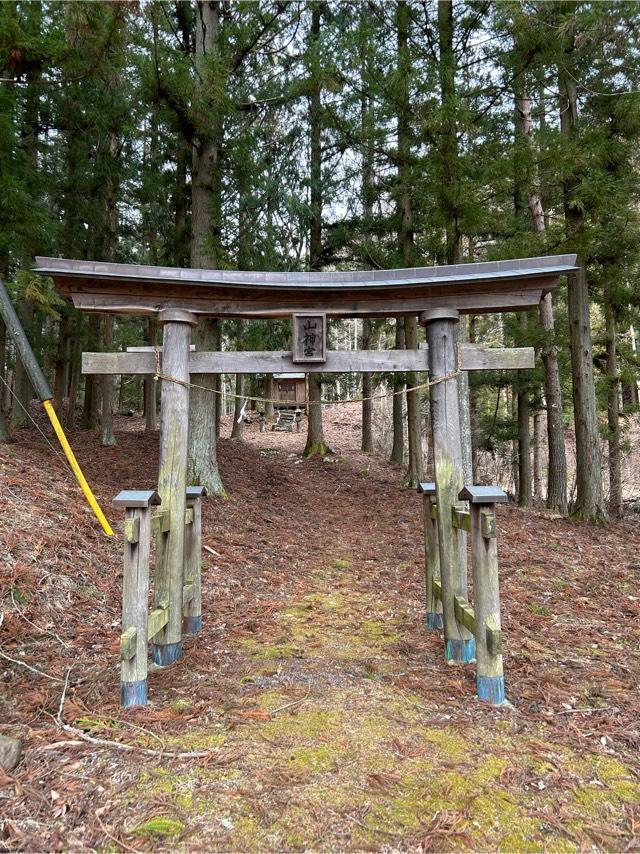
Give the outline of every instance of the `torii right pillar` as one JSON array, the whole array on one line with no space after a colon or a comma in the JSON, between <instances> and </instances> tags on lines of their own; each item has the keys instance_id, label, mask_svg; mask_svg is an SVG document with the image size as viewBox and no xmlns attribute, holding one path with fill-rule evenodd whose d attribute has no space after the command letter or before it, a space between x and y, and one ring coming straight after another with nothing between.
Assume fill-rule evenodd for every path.
<instances>
[{"instance_id":1,"label":"torii right pillar","mask_svg":"<svg viewBox=\"0 0 640 854\"><path fill-rule=\"evenodd\" d=\"M438 511L438 528L445 648L445 659L454 662L469 662L475 658L475 644L473 635L456 620L455 597L468 602L466 531L453 527L452 510L465 508L458 496L464 484L460 419L459 414L457 373L461 367L457 354L457 327L460 313L454 309L435 309L421 313L419 322L426 326L429 361L431 423Z\"/></svg>"}]
</instances>

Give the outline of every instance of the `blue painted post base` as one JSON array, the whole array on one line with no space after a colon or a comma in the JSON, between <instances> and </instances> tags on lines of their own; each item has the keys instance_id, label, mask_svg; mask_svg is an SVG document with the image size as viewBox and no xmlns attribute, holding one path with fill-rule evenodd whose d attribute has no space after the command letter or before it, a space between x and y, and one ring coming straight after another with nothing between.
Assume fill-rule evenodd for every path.
<instances>
[{"instance_id":1,"label":"blue painted post base","mask_svg":"<svg viewBox=\"0 0 640 854\"><path fill-rule=\"evenodd\" d=\"M183 634L191 636L196 634L203 628L202 615L196 616L183 616L182 628Z\"/></svg>"},{"instance_id":2,"label":"blue painted post base","mask_svg":"<svg viewBox=\"0 0 640 854\"><path fill-rule=\"evenodd\" d=\"M137 706L143 706L147 704L147 679L137 681L127 682L121 683L121 705L125 708L129 708Z\"/></svg>"},{"instance_id":3,"label":"blue painted post base","mask_svg":"<svg viewBox=\"0 0 640 854\"><path fill-rule=\"evenodd\" d=\"M475 660L475 641L473 637L469 639L447 639L445 642L445 658L447 661L462 662L471 662Z\"/></svg>"},{"instance_id":4,"label":"blue painted post base","mask_svg":"<svg viewBox=\"0 0 640 854\"><path fill-rule=\"evenodd\" d=\"M504 677L491 677L477 675L477 696L479 700L488 701L495 705L501 705L505 703L505 692Z\"/></svg>"},{"instance_id":5,"label":"blue painted post base","mask_svg":"<svg viewBox=\"0 0 640 854\"><path fill-rule=\"evenodd\" d=\"M426 623L427 629L432 630L442 630L444 626L443 621L443 616L441 613L429 612L427 614Z\"/></svg>"},{"instance_id":6,"label":"blue painted post base","mask_svg":"<svg viewBox=\"0 0 640 854\"><path fill-rule=\"evenodd\" d=\"M168 666L180 660L183 656L183 646L181 640L180 642L163 645L152 644L152 656L155 664L162 667Z\"/></svg>"}]
</instances>

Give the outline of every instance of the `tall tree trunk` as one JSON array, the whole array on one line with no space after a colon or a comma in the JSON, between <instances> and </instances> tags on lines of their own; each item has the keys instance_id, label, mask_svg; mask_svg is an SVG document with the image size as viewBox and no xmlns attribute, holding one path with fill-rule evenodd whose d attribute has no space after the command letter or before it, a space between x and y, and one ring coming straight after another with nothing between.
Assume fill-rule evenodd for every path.
<instances>
[{"instance_id":1,"label":"tall tree trunk","mask_svg":"<svg viewBox=\"0 0 640 854\"><path fill-rule=\"evenodd\" d=\"M309 245L309 265L311 270L319 270L321 266L322 240L322 210L323 206L322 185L322 100L321 96L322 92L321 82L318 78L318 69L315 69L315 79L309 101L310 151L310 222ZM313 4L311 11L312 16L310 37L309 41L312 50L317 53L320 34L322 8L320 4Z\"/></svg>"},{"instance_id":2,"label":"tall tree trunk","mask_svg":"<svg viewBox=\"0 0 640 854\"><path fill-rule=\"evenodd\" d=\"M466 485L474 483L474 467L473 463L474 455L473 451L472 410L468 371L461 371L457 376L459 416L460 424L463 472ZM468 341L468 330L466 317L462 316L457 326L457 347Z\"/></svg>"},{"instance_id":3,"label":"tall tree trunk","mask_svg":"<svg viewBox=\"0 0 640 854\"><path fill-rule=\"evenodd\" d=\"M102 446L115 446L116 442L115 436L113 430L113 410L114 388L114 377L109 375L102 376ZM113 316L107 315L104 320L104 344L107 351L111 348L113 341Z\"/></svg>"},{"instance_id":4,"label":"tall tree trunk","mask_svg":"<svg viewBox=\"0 0 640 854\"><path fill-rule=\"evenodd\" d=\"M544 392L547 421L548 464L547 471L547 492L546 505L550 509L566 514L568 508L567 497L567 469L560 374L556 350L552 292L542 297L539 309L540 322L545 334L541 352L544 369ZM540 190L533 167L530 171L527 190L528 196L528 207L532 229L537 234L542 234L545 229L545 217ZM533 127L531 111L531 100L525 87L516 102L517 117L522 137L528 147L528 157L534 159L533 144Z\"/></svg>"},{"instance_id":5,"label":"tall tree trunk","mask_svg":"<svg viewBox=\"0 0 640 854\"><path fill-rule=\"evenodd\" d=\"M239 373L235 375L235 394L233 420L231 436L234 439L242 437L242 417L241 417L243 402L244 375Z\"/></svg>"},{"instance_id":6,"label":"tall tree trunk","mask_svg":"<svg viewBox=\"0 0 640 854\"><path fill-rule=\"evenodd\" d=\"M518 480L519 484L518 497L519 506L530 506L531 502L532 488L530 419L529 386L529 371L519 371L519 384L517 394L518 431ZM521 327L526 331L528 317L524 312L519 318Z\"/></svg>"},{"instance_id":7,"label":"tall tree trunk","mask_svg":"<svg viewBox=\"0 0 640 854\"><path fill-rule=\"evenodd\" d=\"M603 498L601 464L593 367L593 356L590 323L590 304L586 273L586 258L579 252L577 262L578 269L568 275L568 306L576 447L576 502L572 512L576 517L587 520L605 520L606 514ZM575 76L570 71L574 46L572 36L567 36L562 57L563 62L559 70L560 112L561 133L570 141L574 138L578 122L577 86ZM563 180L564 212L569 243L578 247L582 245L581 235L584 229L584 215L577 196L578 179L573 172Z\"/></svg>"},{"instance_id":8,"label":"tall tree trunk","mask_svg":"<svg viewBox=\"0 0 640 854\"><path fill-rule=\"evenodd\" d=\"M216 440L221 437L221 428L223 412L224 390L223 379L223 373L214 375L213 387L215 391L214 400L214 428ZM221 339L219 323L217 336L218 342Z\"/></svg>"},{"instance_id":9,"label":"tall tree trunk","mask_svg":"<svg viewBox=\"0 0 640 854\"><path fill-rule=\"evenodd\" d=\"M220 476L217 460L215 402L216 395L206 389L215 389L215 375L205 374L198 376L198 385L205 388L190 388L189 434L189 456L187 477L189 484L205 486L210 495L226 496ZM196 350L220 350L220 333L218 321L211 318L202 318L193 333Z\"/></svg>"},{"instance_id":10,"label":"tall tree trunk","mask_svg":"<svg viewBox=\"0 0 640 854\"><path fill-rule=\"evenodd\" d=\"M607 351L607 374L608 388L607 407L610 493L609 498L609 512L615 518L623 518L623 511L622 478L621 473L620 418L619 400L620 390L620 380L618 368L617 339L617 322L616 311L611 287L608 282L605 286L605 312Z\"/></svg>"},{"instance_id":11,"label":"tall tree trunk","mask_svg":"<svg viewBox=\"0 0 640 854\"><path fill-rule=\"evenodd\" d=\"M362 205L363 221L362 234L364 241L368 240L373 218L372 209L375 196L375 178L373 156L372 135L374 131L374 120L371 97L368 92L369 79L372 73L371 60L370 39L365 36L361 41L360 52L361 78L362 89L360 104L360 126L362 141L361 155L362 159ZM362 377L362 425L361 448L364 453L373 453L373 402L371 398L373 387L371 372L363 372ZM362 350L369 350L371 346L372 330L372 320L366 316L362 321ZM363 4L360 11L360 27L366 28L366 8Z\"/></svg>"},{"instance_id":12,"label":"tall tree trunk","mask_svg":"<svg viewBox=\"0 0 640 854\"><path fill-rule=\"evenodd\" d=\"M454 46L454 12L452 0L437 0L437 20L439 59L438 67L441 105L441 122L440 143L438 152L440 205L445 220L446 242L446 264L458 264L462 259L462 237L460 225L461 211L460 199L461 187L458 144L458 116L456 78L457 61ZM473 483L473 458L470 398L468 372L462 371L458 376L458 396L463 468L465 481ZM457 329L458 346L468 340L467 323L463 318Z\"/></svg>"},{"instance_id":13,"label":"tall tree trunk","mask_svg":"<svg viewBox=\"0 0 640 854\"><path fill-rule=\"evenodd\" d=\"M411 61L409 51L411 13L406 0L399 0L396 6L397 53L398 83L396 87L397 104L398 188L398 211L399 219L398 242L399 251L404 267L412 267L414 256L414 233L412 196L413 178L410 126L411 119L410 84ZM420 392L416 390L406 392L407 408L408 468L403 482L413 487L421 480L423 468L420 408ZM405 348L417 350L417 316L405 316L404 322ZM406 380L409 389L418 385L418 375L414 372L408 372Z\"/></svg>"},{"instance_id":14,"label":"tall tree trunk","mask_svg":"<svg viewBox=\"0 0 640 854\"><path fill-rule=\"evenodd\" d=\"M320 402L322 395L322 385L319 374L315 373L310 373L308 377L309 400L308 415L308 428L307 439L303 455L308 458L317 455L323 456L331 451L326 443L324 438L322 416L322 407Z\"/></svg>"},{"instance_id":15,"label":"tall tree trunk","mask_svg":"<svg viewBox=\"0 0 640 854\"><path fill-rule=\"evenodd\" d=\"M409 460L408 469L404 479L405 485L415 487L423 478L422 428L420 408L420 392L416 390L407 392L407 421ZM407 349L417 350L418 346L418 338L417 333L418 325L416 316L406 316L404 320L405 332L405 344ZM408 386L414 386L418 384L418 373L410 372L407 376Z\"/></svg>"},{"instance_id":16,"label":"tall tree trunk","mask_svg":"<svg viewBox=\"0 0 640 854\"><path fill-rule=\"evenodd\" d=\"M518 502L520 506L530 506L532 494L531 442L530 429L529 397L527 391L518 391L517 398L518 422Z\"/></svg>"},{"instance_id":17,"label":"tall tree trunk","mask_svg":"<svg viewBox=\"0 0 640 854\"><path fill-rule=\"evenodd\" d=\"M30 162L31 174L29 178L32 182L39 173L38 149L40 130L40 99L41 88L38 84L42 75L42 59L40 58L25 67L28 84L26 88L24 106L24 117L20 135L20 146ZM14 380L14 397L11 415L11 429L30 425L30 404L35 395L25 367L16 352ZM19 301L18 314L28 337L33 331L32 327L35 320L35 308L33 300L25 298ZM34 31L39 33L42 25L42 10L37 3L28 13L32 15ZM34 246L28 246L23 261L24 268L28 269L31 265Z\"/></svg>"},{"instance_id":18,"label":"tall tree trunk","mask_svg":"<svg viewBox=\"0 0 640 854\"><path fill-rule=\"evenodd\" d=\"M77 327L76 334L73 339L70 361L70 374L68 396L68 404L66 416L66 425L68 429L73 430L75 426L76 407L81 373L81 359L83 344L83 337L81 333L82 325L82 318L77 319Z\"/></svg>"},{"instance_id":19,"label":"tall tree trunk","mask_svg":"<svg viewBox=\"0 0 640 854\"><path fill-rule=\"evenodd\" d=\"M371 399L372 391L372 376L371 372L364 372L362 375L362 425L361 450L366 453L371 453L373 450L373 434L372 425L373 403ZM362 350L369 350L371 346L371 322L369 318L364 318L362 324Z\"/></svg>"},{"instance_id":20,"label":"tall tree trunk","mask_svg":"<svg viewBox=\"0 0 640 854\"><path fill-rule=\"evenodd\" d=\"M218 51L218 42L220 26L220 5L218 1L196 0L196 61L200 82L195 98L195 111L197 132L193 141L192 154L191 266L195 268L217 268L219 263L221 224L221 190L220 155L223 139L223 122L221 97L212 95L214 82L209 64ZM216 449L217 427L215 396L220 384L215 375L200 375L199 384L205 389L191 389L188 477L189 483L205 486L209 494L224 495L224 490L218 469ZM201 318L194 333L196 349L220 349L219 321L211 318Z\"/></svg>"},{"instance_id":21,"label":"tall tree trunk","mask_svg":"<svg viewBox=\"0 0 640 854\"><path fill-rule=\"evenodd\" d=\"M322 184L322 87L319 75L319 68L314 68L314 80L309 101L310 153L310 199L309 264L311 270L320 270L322 261L322 213L323 207ZM320 374L308 374L309 402L307 436L304 457L327 454L328 449L324 436L321 400L322 394L322 379ZM313 4L311 8L312 19L309 43L311 51L315 53L318 49L320 35L322 4Z\"/></svg>"},{"instance_id":22,"label":"tall tree trunk","mask_svg":"<svg viewBox=\"0 0 640 854\"><path fill-rule=\"evenodd\" d=\"M178 144L178 157L182 159L177 163L176 174L176 195L174 208L175 224L175 234L182 246L179 252L174 251L174 262L178 266L182 266L182 254L184 250L186 223L186 164L185 147L181 139ZM157 382L154 376L144 376L143 381L143 398L142 402L145 419L145 432L152 433L157 429ZM162 210L154 198L147 198L149 208L147 226L149 253L149 261L151 265L158 265L158 228ZM149 143L149 167L153 174L161 172L158 125L159 101L155 96L151 105ZM147 344L155 348L158 344L158 322L156 314L147 318ZM153 21L154 35L154 46L158 40L157 23L154 15Z\"/></svg>"},{"instance_id":23,"label":"tall tree trunk","mask_svg":"<svg viewBox=\"0 0 640 854\"><path fill-rule=\"evenodd\" d=\"M59 328L54 369L54 406L58 412L62 412L63 400L66 395L68 370L69 348L69 319L67 313L62 313L59 324Z\"/></svg>"},{"instance_id":24,"label":"tall tree trunk","mask_svg":"<svg viewBox=\"0 0 640 854\"><path fill-rule=\"evenodd\" d=\"M68 392L70 380L71 368L71 363L72 343L71 336L68 334L66 338L65 357L65 366L63 374L63 397L68 398Z\"/></svg>"},{"instance_id":25,"label":"tall tree trunk","mask_svg":"<svg viewBox=\"0 0 640 854\"><path fill-rule=\"evenodd\" d=\"M1 317L0 320L0 444L9 441L10 436L9 431L9 427L4 404L5 396L10 388L10 384L6 375L6 327ZM9 255L7 251L0 251L0 281L6 282L9 270Z\"/></svg>"},{"instance_id":26,"label":"tall tree trunk","mask_svg":"<svg viewBox=\"0 0 640 854\"><path fill-rule=\"evenodd\" d=\"M272 401L274 400L274 381L273 374L266 374L265 381L265 396L266 400L264 410L266 420L274 418L274 405Z\"/></svg>"},{"instance_id":27,"label":"tall tree trunk","mask_svg":"<svg viewBox=\"0 0 640 854\"><path fill-rule=\"evenodd\" d=\"M11 413L11 430L17 429L31 425L30 410L31 402L35 394L27 372L19 356L16 354L15 361L14 384L14 392ZM18 306L18 313L27 337L31 337L31 328L34 321L34 304L32 300L21 300Z\"/></svg>"},{"instance_id":28,"label":"tall tree trunk","mask_svg":"<svg viewBox=\"0 0 640 854\"><path fill-rule=\"evenodd\" d=\"M6 443L9 439L9 430L2 402L3 396L2 391L4 391L5 385L6 349L6 328L3 320L0 317L0 378L3 380L0 388L0 443Z\"/></svg>"},{"instance_id":29,"label":"tall tree trunk","mask_svg":"<svg viewBox=\"0 0 640 854\"><path fill-rule=\"evenodd\" d=\"M638 381L634 373L633 379L627 384L623 384L623 400L624 404L634 407L638 406L640 402L640 395L638 385ZM637 352L636 331L632 323L629 328L629 335L632 352L635 358Z\"/></svg>"},{"instance_id":30,"label":"tall tree trunk","mask_svg":"<svg viewBox=\"0 0 640 854\"><path fill-rule=\"evenodd\" d=\"M511 464L514 487L514 495L518 497L520 493L519 474L519 468L518 439L513 439L512 444ZM508 406L510 407L510 415L512 420L517 422L518 415L517 404L517 395L514 390L513 386L511 386L511 395L507 399ZM509 393L509 389L506 389L507 396Z\"/></svg>"},{"instance_id":31,"label":"tall tree trunk","mask_svg":"<svg viewBox=\"0 0 640 854\"><path fill-rule=\"evenodd\" d=\"M473 434L478 422L478 393L477 388L469 386L469 424L472 434L469 444L471 448L471 482L476 483L476 473L478 469L478 451L476 443L473 439ZM476 316L472 314L469 318L468 333L468 339L470 343L476 343ZM466 444L463 438L462 444L464 456L465 448ZM461 418L461 428L464 426ZM463 455L463 466L465 464ZM459 397L461 397L460 390L459 391Z\"/></svg>"},{"instance_id":32,"label":"tall tree trunk","mask_svg":"<svg viewBox=\"0 0 640 854\"><path fill-rule=\"evenodd\" d=\"M456 59L453 42L454 36L453 0L439 0L437 11L438 41L440 57L438 66L440 90L442 119L439 156L440 174L440 205L445 216L446 228L446 252L447 264L459 263L461 253L460 214L459 205L460 183L458 155L456 85L455 81Z\"/></svg>"},{"instance_id":33,"label":"tall tree trunk","mask_svg":"<svg viewBox=\"0 0 640 854\"><path fill-rule=\"evenodd\" d=\"M542 476L542 460L541 456L542 448L542 444L541 437L542 433L541 420L541 413L538 409L533 416L533 496L535 504L541 504L543 499Z\"/></svg>"},{"instance_id":34,"label":"tall tree trunk","mask_svg":"<svg viewBox=\"0 0 640 854\"><path fill-rule=\"evenodd\" d=\"M190 262L189 247L189 233L187 221L188 195L187 181L188 161L188 149L181 139L177 147L175 198L175 213L174 217L175 231L174 264L179 267L184 266Z\"/></svg>"},{"instance_id":35,"label":"tall tree trunk","mask_svg":"<svg viewBox=\"0 0 640 854\"><path fill-rule=\"evenodd\" d=\"M215 96L207 89L214 84L213 73L209 65L218 53L218 42L220 31L220 0L196 0L196 63L202 80L195 96L196 134L193 141L192 154L192 202L191 265L200 268L206 265L217 268L219 264L221 227L221 176L220 159L223 140L223 121L221 95Z\"/></svg>"},{"instance_id":36,"label":"tall tree trunk","mask_svg":"<svg viewBox=\"0 0 640 854\"><path fill-rule=\"evenodd\" d=\"M567 468L562 401L562 392L556 346L552 294L548 293L541 300L539 311L541 324L545 332L545 337L541 352L544 369L544 382L547 425L548 459L546 507L564 513L568 511L567 488Z\"/></svg>"},{"instance_id":37,"label":"tall tree trunk","mask_svg":"<svg viewBox=\"0 0 640 854\"><path fill-rule=\"evenodd\" d=\"M102 387L99 376L94 375L86 375L84 397L82 424L83 428L91 430L98 428L101 405L101 397ZM90 350L98 351L102 349L101 330L101 318L97 315L91 314L88 320L88 346Z\"/></svg>"},{"instance_id":38,"label":"tall tree trunk","mask_svg":"<svg viewBox=\"0 0 640 854\"><path fill-rule=\"evenodd\" d=\"M145 376L143 383L144 397L145 432L155 432L157 428L157 383L154 377L149 376ZM158 323L156 315L148 318L147 327L147 343L153 347L157 347L157 337Z\"/></svg>"},{"instance_id":39,"label":"tall tree trunk","mask_svg":"<svg viewBox=\"0 0 640 854\"><path fill-rule=\"evenodd\" d=\"M117 172L113 168L106 182L105 195L104 245L103 252L109 260L115 261L117 254L118 224L117 199L118 187L118 179ZM116 442L113 427L114 377L106 374L102 379L102 446L115 446ZM122 129L114 122L109 128L107 143L111 166L117 162L118 137ZM108 351L113 345L113 318L110 314L104 318L103 331L103 339L105 347ZM121 83L120 75L116 73L109 81L109 85L114 88L118 87Z\"/></svg>"},{"instance_id":40,"label":"tall tree trunk","mask_svg":"<svg viewBox=\"0 0 640 854\"><path fill-rule=\"evenodd\" d=\"M402 391L405 385L404 375L394 374L392 386L394 394L392 400L392 416L393 438L390 462L397 465L402 465L404 457L404 433L403 400L404 395ZM395 349L405 349L404 319L396 316L395 325Z\"/></svg>"}]
</instances>

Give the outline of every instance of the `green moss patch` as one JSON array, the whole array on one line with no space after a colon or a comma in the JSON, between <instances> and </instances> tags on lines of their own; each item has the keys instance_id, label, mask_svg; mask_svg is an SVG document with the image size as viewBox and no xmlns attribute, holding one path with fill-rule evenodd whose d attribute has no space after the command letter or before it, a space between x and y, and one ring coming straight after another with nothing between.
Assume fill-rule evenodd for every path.
<instances>
[{"instance_id":1,"label":"green moss patch","mask_svg":"<svg viewBox=\"0 0 640 854\"><path fill-rule=\"evenodd\" d=\"M329 771L336 766L340 756L340 752L327 745L320 745L316 746L299 748L293 751L289 761L292 767L312 773L320 773Z\"/></svg>"},{"instance_id":2,"label":"green moss patch","mask_svg":"<svg viewBox=\"0 0 640 854\"><path fill-rule=\"evenodd\" d=\"M163 808L198 827L206 850L269 851L379 849L397 850L420 845L426 839L433 850L572 851L592 842L600 847L601 837L590 835L594 828L610 828L615 842L626 806L640 801L640 784L623 762L609 756L582 754L572 747L552 742L543 726L521 730L520 718L499 714L474 723L453 711L450 720L429 715L430 703L415 686L413 694L394 688L386 676L404 674L409 667L398 643L404 641L417 650L422 640L406 633L402 614L358 591L345 593L337 563L309 573L317 588L291 601L257 633L234 643L239 657L247 656L243 668L235 675L225 716L192 730L185 716L172 715L173 737L164 743L193 750L223 747L232 760L225 768L196 762L179 766L179 773L157 770L138 777L129 803L147 814ZM183 823L165 815L137 826L135 833L155 841L176 839L184 830ZM538 656L534 643L520 654ZM598 695L588 695L585 703L602 702ZM175 710L181 712L184 701L177 700Z\"/></svg>"},{"instance_id":3,"label":"green moss patch","mask_svg":"<svg viewBox=\"0 0 640 854\"><path fill-rule=\"evenodd\" d=\"M461 761L470 755L470 746L468 741L456 730L450 727L444 727L442 728L430 728L422 730L421 735L427 741L437 746L442 756L448 760L457 761Z\"/></svg>"},{"instance_id":4,"label":"green moss patch","mask_svg":"<svg viewBox=\"0 0 640 854\"><path fill-rule=\"evenodd\" d=\"M259 659L274 659L274 660L296 656L298 653L297 647L286 640L279 641L274 643L263 643L259 639L251 638L243 638L236 643L247 653Z\"/></svg>"},{"instance_id":5,"label":"green moss patch","mask_svg":"<svg viewBox=\"0 0 640 854\"><path fill-rule=\"evenodd\" d=\"M594 817L609 805L613 805L617 808L624 803L635 804L640 803L640 785L625 766L613 757L597 756L592 761L582 758L577 763L576 770L586 782L574 788L574 794L575 800L585 814Z\"/></svg>"},{"instance_id":6,"label":"green moss patch","mask_svg":"<svg viewBox=\"0 0 640 854\"><path fill-rule=\"evenodd\" d=\"M227 740L226 736L219 732L212 731L209 729L196 729L194 730L188 730L179 737L171 738L167 739L166 743L174 749L179 749L185 751L203 751L218 748L225 744Z\"/></svg>"},{"instance_id":7,"label":"green moss patch","mask_svg":"<svg viewBox=\"0 0 640 854\"><path fill-rule=\"evenodd\" d=\"M341 731L340 717L336 712L313 709L306 709L293 714L277 716L263 725L262 732L265 737L284 743L301 742L317 739L327 740L334 738Z\"/></svg>"},{"instance_id":8,"label":"green moss patch","mask_svg":"<svg viewBox=\"0 0 640 854\"><path fill-rule=\"evenodd\" d=\"M163 816L158 816L136 826L131 832L135 835L146 837L165 838L174 838L180 835L184 829L183 822Z\"/></svg>"}]
</instances>

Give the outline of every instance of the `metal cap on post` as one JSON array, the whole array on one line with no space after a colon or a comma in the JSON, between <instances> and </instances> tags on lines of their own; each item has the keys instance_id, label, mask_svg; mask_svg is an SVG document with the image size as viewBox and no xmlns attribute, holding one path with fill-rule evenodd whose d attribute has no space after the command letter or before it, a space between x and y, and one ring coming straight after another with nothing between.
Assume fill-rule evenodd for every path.
<instances>
[{"instance_id":1,"label":"metal cap on post","mask_svg":"<svg viewBox=\"0 0 640 854\"><path fill-rule=\"evenodd\" d=\"M417 484L416 490L419 494L428 495L436 495L436 484L433 482L421 482Z\"/></svg>"},{"instance_id":2,"label":"metal cap on post","mask_svg":"<svg viewBox=\"0 0 640 854\"><path fill-rule=\"evenodd\" d=\"M205 497L207 494L207 489L203 486L186 486L186 499L188 502Z\"/></svg>"},{"instance_id":3,"label":"metal cap on post","mask_svg":"<svg viewBox=\"0 0 640 854\"><path fill-rule=\"evenodd\" d=\"M466 486L459 492L458 499L468 501L472 504L485 504L504 503L508 501L508 496L503 490L496 486L475 486Z\"/></svg>"},{"instance_id":4,"label":"metal cap on post","mask_svg":"<svg viewBox=\"0 0 640 854\"><path fill-rule=\"evenodd\" d=\"M154 490L122 490L112 501L113 506L127 508L146 508L152 505L158 505L162 503L159 494Z\"/></svg>"}]
</instances>

